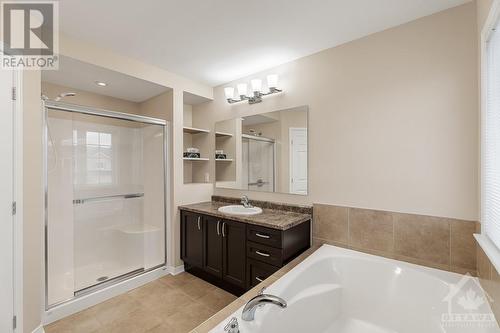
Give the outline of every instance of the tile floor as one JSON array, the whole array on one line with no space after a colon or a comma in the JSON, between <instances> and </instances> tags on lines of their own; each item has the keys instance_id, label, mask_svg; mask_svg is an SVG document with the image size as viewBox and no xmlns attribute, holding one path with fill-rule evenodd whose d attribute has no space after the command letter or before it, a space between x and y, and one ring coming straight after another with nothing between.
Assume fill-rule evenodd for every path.
<instances>
[{"instance_id":1,"label":"tile floor","mask_svg":"<svg viewBox=\"0 0 500 333\"><path fill-rule=\"evenodd\" d=\"M136 289L44 327L46 333L158 333L163 332L167 333L188 332L203 322L236 299L233 295L187 273L183 273L176 276L167 276Z\"/></svg>"}]
</instances>

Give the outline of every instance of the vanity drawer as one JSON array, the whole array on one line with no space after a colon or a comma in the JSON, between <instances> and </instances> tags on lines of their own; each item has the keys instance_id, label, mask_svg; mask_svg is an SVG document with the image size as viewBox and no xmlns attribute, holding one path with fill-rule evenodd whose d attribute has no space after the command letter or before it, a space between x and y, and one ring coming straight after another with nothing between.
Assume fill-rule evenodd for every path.
<instances>
[{"instance_id":1,"label":"vanity drawer","mask_svg":"<svg viewBox=\"0 0 500 333\"><path fill-rule=\"evenodd\" d=\"M275 266L281 267L283 263L283 255L282 250L253 242L247 241L247 257L253 259Z\"/></svg>"},{"instance_id":2,"label":"vanity drawer","mask_svg":"<svg viewBox=\"0 0 500 333\"><path fill-rule=\"evenodd\" d=\"M274 229L253 225L247 225L247 239L254 242L274 247L278 248L282 248L282 231Z\"/></svg>"},{"instance_id":3,"label":"vanity drawer","mask_svg":"<svg viewBox=\"0 0 500 333\"><path fill-rule=\"evenodd\" d=\"M254 287L277 271L280 268L264 263L255 260L249 259L247 262L248 281L247 283L249 289Z\"/></svg>"}]
</instances>

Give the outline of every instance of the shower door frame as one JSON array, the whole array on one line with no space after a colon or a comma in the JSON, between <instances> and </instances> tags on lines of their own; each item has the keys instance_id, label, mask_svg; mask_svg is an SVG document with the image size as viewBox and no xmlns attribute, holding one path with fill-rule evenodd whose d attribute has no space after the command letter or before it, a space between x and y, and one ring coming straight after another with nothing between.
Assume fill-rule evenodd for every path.
<instances>
[{"instance_id":1,"label":"shower door frame","mask_svg":"<svg viewBox=\"0 0 500 333\"><path fill-rule=\"evenodd\" d=\"M277 172L276 171L277 166L276 164L277 156L276 158L277 153L276 140L265 137L262 137L245 134L242 134L241 136L243 140L244 139L259 141L263 142L272 143L273 147L273 191L265 191L263 192L273 193L277 193L276 191L276 187L277 183L276 176ZM249 191L258 192L262 192L260 191L252 190L248 189ZM249 179L246 180L247 184L248 184ZM248 187L250 185L247 185L247 189Z\"/></svg>"},{"instance_id":2,"label":"shower door frame","mask_svg":"<svg viewBox=\"0 0 500 333\"><path fill-rule=\"evenodd\" d=\"M168 274L168 237L170 234L170 208L169 177L170 171L169 138L170 122L162 119L95 108L74 104L46 100L42 102L43 114L43 174L44 206L44 217L43 248L44 258L44 297L43 302L46 315L53 309L84 298L104 289L110 288L119 284L155 271L161 271ZM138 122L147 124L163 126L163 133L164 139L163 144L164 186L164 231L165 260L163 264L138 272L131 272L91 287L66 300L52 304L48 304L48 205L48 110L53 110L65 112L70 112ZM69 310L72 313L77 312Z\"/></svg>"}]
</instances>

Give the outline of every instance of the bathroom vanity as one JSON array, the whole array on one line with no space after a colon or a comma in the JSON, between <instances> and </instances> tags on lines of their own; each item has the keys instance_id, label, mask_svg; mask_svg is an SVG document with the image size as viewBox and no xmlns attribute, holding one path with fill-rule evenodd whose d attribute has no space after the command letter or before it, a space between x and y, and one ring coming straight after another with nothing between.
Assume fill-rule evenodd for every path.
<instances>
[{"instance_id":1,"label":"bathroom vanity","mask_svg":"<svg viewBox=\"0 0 500 333\"><path fill-rule=\"evenodd\" d=\"M203 279L236 295L240 295L261 282L310 247L310 234L312 211L311 207L275 205L263 202L254 202L255 205L263 208L263 213L251 216L230 215L219 213L218 208L232 203L229 197L224 201L217 201L181 206L181 255L186 271Z\"/></svg>"}]
</instances>

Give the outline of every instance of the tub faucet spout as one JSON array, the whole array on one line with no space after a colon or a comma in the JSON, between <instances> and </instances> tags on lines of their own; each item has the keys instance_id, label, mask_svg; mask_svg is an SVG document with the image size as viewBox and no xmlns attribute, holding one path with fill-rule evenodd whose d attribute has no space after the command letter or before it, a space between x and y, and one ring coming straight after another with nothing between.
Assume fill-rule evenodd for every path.
<instances>
[{"instance_id":1,"label":"tub faucet spout","mask_svg":"<svg viewBox=\"0 0 500 333\"><path fill-rule=\"evenodd\" d=\"M287 302L283 299L277 296L263 293L264 288L259 294L251 299L245 306L242 313L242 319L245 321L250 321L254 320L255 312L258 307L263 305L270 304L278 306L282 308L287 308Z\"/></svg>"}]
</instances>

